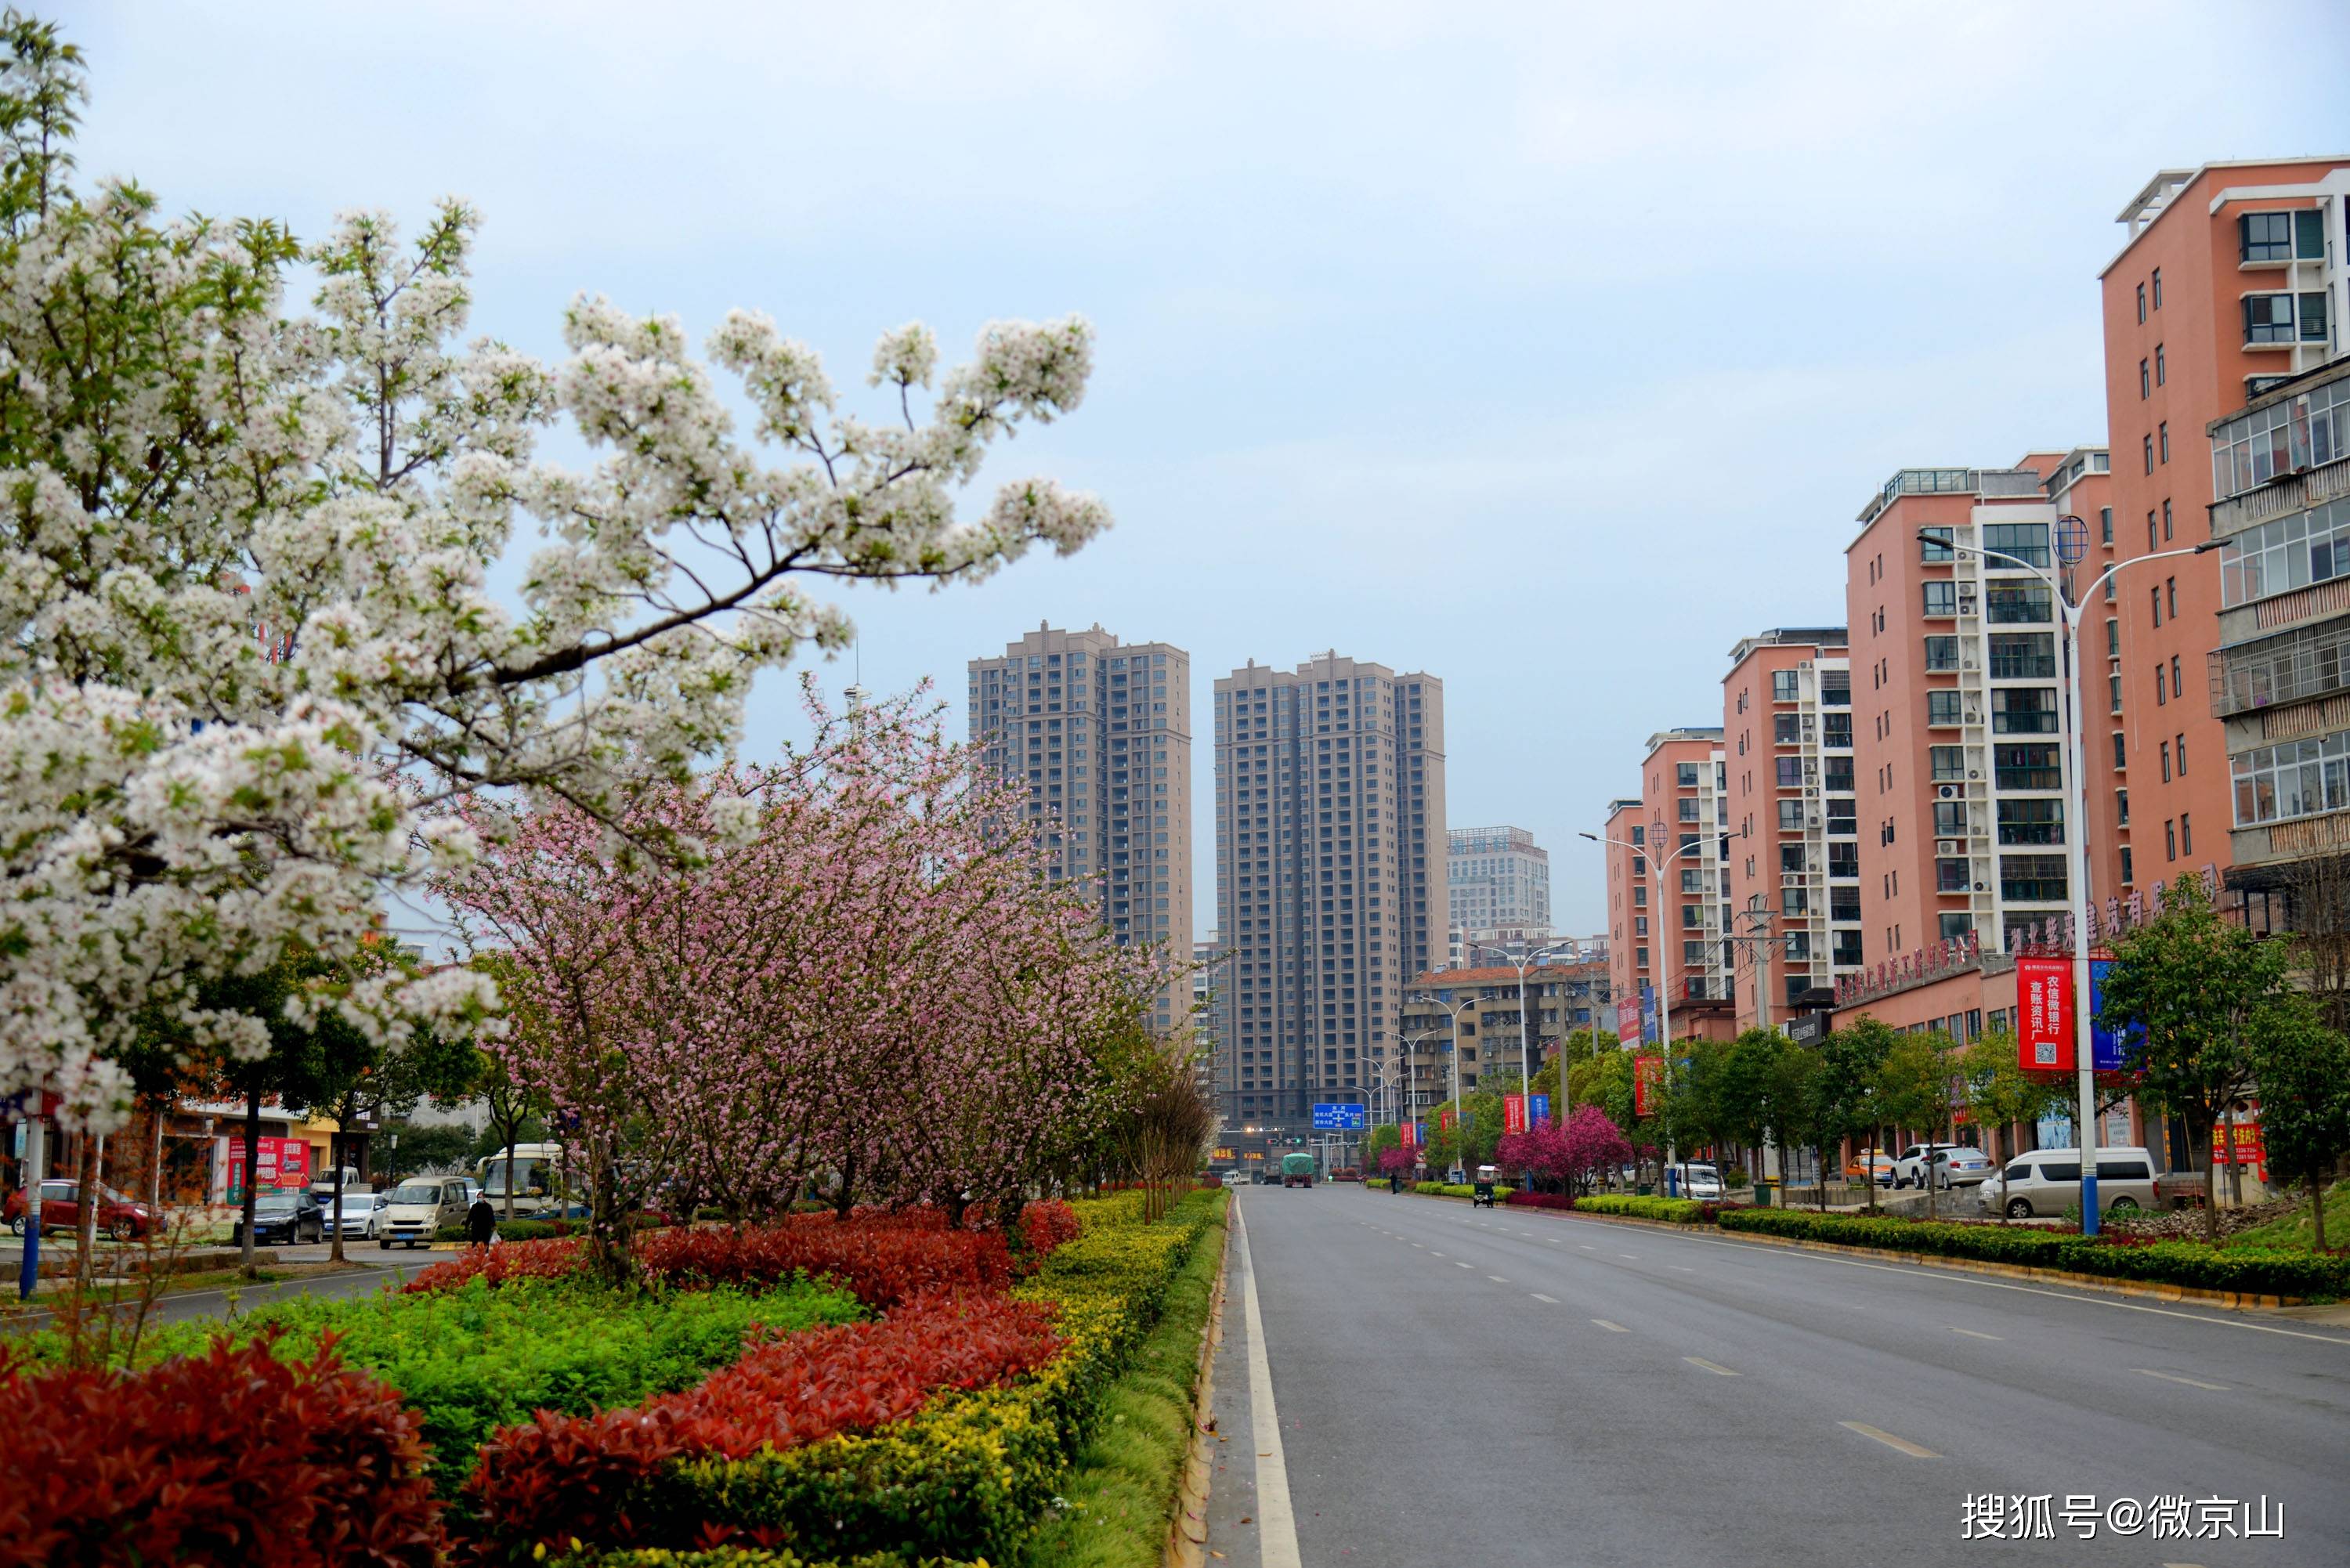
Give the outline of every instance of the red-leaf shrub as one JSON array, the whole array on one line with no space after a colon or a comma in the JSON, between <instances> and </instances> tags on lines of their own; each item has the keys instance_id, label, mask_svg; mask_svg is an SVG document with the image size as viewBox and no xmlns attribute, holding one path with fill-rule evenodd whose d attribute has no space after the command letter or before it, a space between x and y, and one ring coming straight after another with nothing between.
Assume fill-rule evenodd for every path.
<instances>
[{"instance_id":1,"label":"red-leaf shrub","mask_svg":"<svg viewBox=\"0 0 2350 1568\"><path fill-rule=\"evenodd\" d=\"M632 1253L646 1276L684 1288L770 1286L796 1273L834 1279L869 1306L884 1312L910 1297L946 1291L995 1293L1007 1289L1017 1272L1006 1236L1001 1230L949 1230L940 1210L922 1209L896 1213L865 1211L844 1222L828 1214L801 1215L754 1228L672 1228L641 1233ZM411 1293L452 1288L478 1275L495 1284L515 1278L567 1275L585 1265L584 1242L573 1237L473 1248L421 1272L405 1288ZM1034 1262L1076 1235L1080 1222L1065 1203L1027 1204L1022 1228Z\"/></svg>"},{"instance_id":2,"label":"red-leaf shrub","mask_svg":"<svg viewBox=\"0 0 2350 1568\"><path fill-rule=\"evenodd\" d=\"M740 1360L690 1390L580 1418L540 1411L530 1425L502 1428L485 1447L465 1490L489 1538L508 1547L565 1542L576 1535L612 1545L639 1542L638 1525L625 1512L629 1492L673 1459L689 1457L744 1458L767 1447L780 1451L842 1433L868 1431L910 1416L937 1393L998 1385L1050 1359L1062 1347L1047 1306L996 1297L924 1297L878 1322L810 1330L754 1345Z\"/></svg>"},{"instance_id":3,"label":"red-leaf shrub","mask_svg":"<svg viewBox=\"0 0 2350 1568\"><path fill-rule=\"evenodd\" d=\"M136 1374L70 1368L0 1373L0 1430L7 1434L0 1477L0 1562L81 1565L208 1564L292 1568L439 1563L448 1544L425 1469L418 1417L390 1386L340 1364L329 1341L308 1362L281 1363L263 1340L165 1362Z\"/></svg>"},{"instance_id":4,"label":"red-leaf shrub","mask_svg":"<svg viewBox=\"0 0 2350 1568\"><path fill-rule=\"evenodd\" d=\"M1520 1190L1511 1193L1504 1200L1505 1205L1558 1210L1573 1210L1575 1199L1566 1195Z\"/></svg>"}]
</instances>

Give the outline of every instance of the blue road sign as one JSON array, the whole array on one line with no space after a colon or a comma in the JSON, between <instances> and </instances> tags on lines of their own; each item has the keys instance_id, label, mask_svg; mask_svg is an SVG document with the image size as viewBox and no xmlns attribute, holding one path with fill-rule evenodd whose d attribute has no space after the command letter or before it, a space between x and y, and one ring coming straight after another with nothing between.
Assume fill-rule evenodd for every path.
<instances>
[{"instance_id":1,"label":"blue road sign","mask_svg":"<svg viewBox=\"0 0 2350 1568\"><path fill-rule=\"evenodd\" d=\"M1312 1107L1312 1126L1316 1130L1327 1131L1347 1130L1363 1130L1367 1126L1367 1108L1361 1106L1343 1103L1315 1103Z\"/></svg>"}]
</instances>

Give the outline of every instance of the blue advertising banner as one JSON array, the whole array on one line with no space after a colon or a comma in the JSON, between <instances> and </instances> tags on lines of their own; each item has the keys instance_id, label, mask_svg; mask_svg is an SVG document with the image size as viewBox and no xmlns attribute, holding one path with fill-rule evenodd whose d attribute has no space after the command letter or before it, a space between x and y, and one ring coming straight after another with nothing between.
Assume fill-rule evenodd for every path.
<instances>
[{"instance_id":1,"label":"blue advertising banner","mask_svg":"<svg viewBox=\"0 0 2350 1568\"><path fill-rule=\"evenodd\" d=\"M2102 991L2107 974L2113 967L2113 960L2092 958L2089 966L2092 1017L2093 1066L2096 1072L2121 1072L2126 1068L2126 1053L2144 1039L2143 1025L2137 1026L2126 1035L2117 1035L2094 1022L2096 1011L2102 1006Z\"/></svg>"},{"instance_id":2,"label":"blue advertising banner","mask_svg":"<svg viewBox=\"0 0 2350 1568\"><path fill-rule=\"evenodd\" d=\"M1531 1116L1531 1125L1537 1129L1545 1126L1550 1122L1550 1096L1544 1094L1535 1094L1529 1096L1529 1106Z\"/></svg>"},{"instance_id":3,"label":"blue advertising banner","mask_svg":"<svg viewBox=\"0 0 2350 1568\"><path fill-rule=\"evenodd\" d=\"M1644 981L1640 987L1641 1038L1644 1043L1652 1044L1662 1043L1654 985Z\"/></svg>"}]
</instances>

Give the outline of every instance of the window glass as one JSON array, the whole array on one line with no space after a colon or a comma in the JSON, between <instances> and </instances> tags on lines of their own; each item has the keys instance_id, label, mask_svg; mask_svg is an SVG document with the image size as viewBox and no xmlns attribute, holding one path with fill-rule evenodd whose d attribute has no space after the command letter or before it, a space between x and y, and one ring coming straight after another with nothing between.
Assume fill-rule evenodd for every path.
<instances>
[{"instance_id":1,"label":"window glass","mask_svg":"<svg viewBox=\"0 0 2350 1568\"><path fill-rule=\"evenodd\" d=\"M2076 1159L2067 1163L2047 1162L2039 1167L2042 1179L2052 1182L2069 1183L2080 1181L2080 1163Z\"/></svg>"},{"instance_id":2,"label":"window glass","mask_svg":"<svg viewBox=\"0 0 2350 1568\"><path fill-rule=\"evenodd\" d=\"M2049 529L2045 523L1983 524L1982 543L1984 550L2000 552L2001 556L2019 558L2034 566L2044 568L2050 565ZM2012 565L2009 560L1995 558L1989 563L1993 569Z\"/></svg>"},{"instance_id":3,"label":"window glass","mask_svg":"<svg viewBox=\"0 0 2350 1568\"><path fill-rule=\"evenodd\" d=\"M2119 1180L2140 1181L2151 1179L2151 1171L2144 1160L2128 1159L2112 1160L2100 1158L2097 1163L2097 1171L2100 1180Z\"/></svg>"},{"instance_id":4,"label":"window glass","mask_svg":"<svg viewBox=\"0 0 2350 1568\"><path fill-rule=\"evenodd\" d=\"M1950 525L1920 528L1921 561L1927 563L1948 562L1955 560L1955 553L1951 546L1954 530Z\"/></svg>"},{"instance_id":5,"label":"window glass","mask_svg":"<svg viewBox=\"0 0 2350 1568\"><path fill-rule=\"evenodd\" d=\"M1986 590L1986 618L1995 624L2036 624L2052 622L2054 618L2052 592L2044 584L2008 584L1991 585Z\"/></svg>"},{"instance_id":6,"label":"window glass","mask_svg":"<svg viewBox=\"0 0 2350 1568\"><path fill-rule=\"evenodd\" d=\"M1957 607L1957 584L1946 579L1924 582L1921 586L1923 614L1929 617L1955 617Z\"/></svg>"},{"instance_id":7,"label":"window glass","mask_svg":"<svg viewBox=\"0 0 2350 1568\"><path fill-rule=\"evenodd\" d=\"M1925 639L1925 668L1929 672L1954 671L1960 668L1960 640L1956 635L1931 635Z\"/></svg>"}]
</instances>

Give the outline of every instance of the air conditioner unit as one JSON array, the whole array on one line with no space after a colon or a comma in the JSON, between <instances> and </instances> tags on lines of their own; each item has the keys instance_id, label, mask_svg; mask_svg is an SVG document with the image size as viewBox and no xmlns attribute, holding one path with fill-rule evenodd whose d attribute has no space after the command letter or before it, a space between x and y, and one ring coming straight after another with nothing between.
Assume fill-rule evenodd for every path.
<instances>
[{"instance_id":1,"label":"air conditioner unit","mask_svg":"<svg viewBox=\"0 0 2350 1568\"><path fill-rule=\"evenodd\" d=\"M1970 780L1980 780L1981 776L1981 769L1970 769L1967 775Z\"/></svg>"},{"instance_id":2,"label":"air conditioner unit","mask_svg":"<svg viewBox=\"0 0 2350 1568\"><path fill-rule=\"evenodd\" d=\"M1979 724L1982 722L1981 711L1966 711L1965 722L1971 724Z\"/></svg>"},{"instance_id":3,"label":"air conditioner unit","mask_svg":"<svg viewBox=\"0 0 2350 1568\"><path fill-rule=\"evenodd\" d=\"M1819 793L1817 786L1806 786L1804 793L1806 798L1818 798Z\"/></svg>"},{"instance_id":4,"label":"air conditioner unit","mask_svg":"<svg viewBox=\"0 0 2350 1568\"><path fill-rule=\"evenodd\" d=\"M1964 854L1964 840L1939 839L1935 842L1937 855L1950 856Z\"/></svg>"},{"instance_id":5,"label":"air conditioner unit","mask_svg":"<svg viewBox=\"0 0 2350 1568\"><path fill-rule=\"evenodd\" d=\"M1990 891L1989 883L1982 881L1978 881L1973 884L1973 891L1980 893Z\"/></svg>"},{"instance_id":6,"label":"air conditioner unit","mask_svg":"<svg viewBox=\"0 0 2350 1568\"><path fill-rule=\"evenodd\" d=\"M1962 600L1974 597L1977 590L1974 583L1961 581L1958 587L1958 596Z\"/></svg>"},{"instance_id":7,"label":"air conditioner unit","mask_svg":"<svg viewBox=\"0 0 2350 1568\"><path fill-rule=\"evenodd\" d=\"M1939 798L1946 800L1951 800L1958 797L1959 792L1957 785L1946 784L1940 786L1939 791Z\"/></svg>"}]
</instances>

